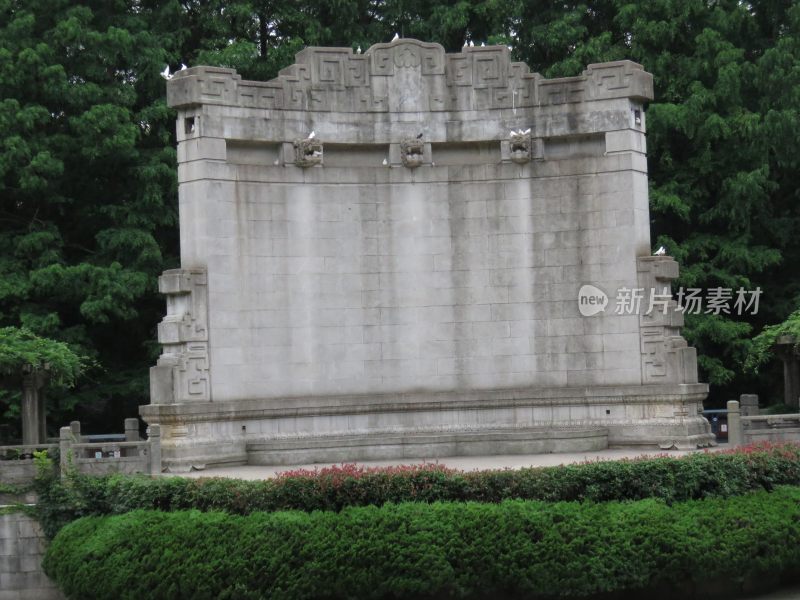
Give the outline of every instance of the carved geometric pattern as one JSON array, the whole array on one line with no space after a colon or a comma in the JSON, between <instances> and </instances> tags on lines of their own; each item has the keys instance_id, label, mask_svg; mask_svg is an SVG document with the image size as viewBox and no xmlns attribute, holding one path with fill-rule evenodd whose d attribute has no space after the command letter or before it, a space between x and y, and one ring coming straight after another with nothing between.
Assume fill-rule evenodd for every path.
<instances>
[{"instance_id":1,"label":"carved geometric pattern","mask_svg":"<svg viewBox=\"0 0 800 600\"><path fill-rule=\"evenodd\" d=\"M378 48L373 52L368 52L372 59L370 71L370 75L375 76L389 76L394 74L394 63L392 59L391 53L388 48Z\"/></svg>"},{"instance_id":2,"label":"carved geometric pattern","mask_svg":"<svg viewBox=\"0 0 800 600\"><path fill-rule=\"evenodd\" d=\"M346 66L348 57L345 53L336 50L314 53L314 67L313 71L314 75L312 83L313 87L320 88L341 90L345 89L346 82L345 80L347 68Z\"/></svg>"},{"instance_id":3,"label":"carved geometric pattern","mask_svg":"<svg viewBox=\"0 0 800 600\"><path fill-rule=\"evenodd\" d=\"M693 351L687 347L687 343L680 335L680 328L683 322L682 314L675 312L676 303L672 299L664 312L659 306L647 315L644 310L639 314L641 359L643 383L696 383L696 364L686 365L686 361ZM677 262L668 257L647 256L637 259L638 288L643 288L646 295L652 291L669 294L670 282L678 276Z\"/></svg>"},{"instance_id":4,"label":"carved geometric pattern","mask_svg":"<svg viewBox=\"0 0 800 600\"><path fill-rule=\"evenodd\" d=\"M346 64L346 78L345 82L347 87L363 87L369 85L368 70L368 59L364 56L354 56L349 58Z\"/></svg>"},{"instance_id":5,"label":"carved geometric pattern","mask_svg":"<svg viewBox=\"0 0 800 600\"><path fill-rule=\"evenodd\" d=\"M599 68L595 67L588 70L588 72L597 86L611 90L628 89L633 73L630 69L626 69L624 65L615 65L604 68Z\"/></svg>"},{"instance_id":6,"label":"carved geometric pattern","mask_svg":"<svg viewBox=\"0 0 800 600\"><path fill-rule=\"evenodd\" d=\"M217 97L221 98L225 90L227 79L216 77L212 77L202 81L202 92L204 97L210 99Z\"/></svg>"},{"instance_id":7,"label":"carved geometric pattern","mask_svg":"<svg viewBox=\"0 0 800 600\"><path fill-rule=\"evenodd\" d=\"M445 75L445 65L444 54L439 52L434 48L423 48L421 57L422 71L422 75Z\"/></svg>"},{"instance_id":8,"label":"carved geometric pattern","mask_svg":"<svg viewBox=\"0 0 800 600\"><path fill-rule=\"evenodd\" d=\"M185 353L182 357L176 373L176 384L179 400L206 401L210 400L209 376L208 343L193 343L187 345Z\"/></svg>"},{"instance_id":9,"label":"carved geometric pattern","mask_svg":"<svg viewBox=\"0 0 800 600\"><path fill-rule=\"evenodd\" d=\"M541 81L539 84L539 90L541 105L556 105L560 104L580 102L585 99L585 82L578 78L565 78L559 80Z\"/></svg>"},{"instance_id":10,"label":"carved geometric pattern","mask_svg":"<svg viewBox=\"0 0 800 600\"><path fill-rule=\"evenodd\" d=\"M472 72L470 63L468 57L464 55L447 55L447 62L448 67L447 72L447 84L459 86L472 86Z\"/></svg>"},{"instance_id":11,"label":"carved geometric pattern","mask_svg":"<svg viewBox=\"0 0 800 600\"><path fill-rule=\"evenodd\" d=\"M385 78L396 76L400 71L415 70L421 75L423 93L429 97L393 109L416 112L421 106L433 111L532 107L579 102L596 99L635 97L639 99L652 98L652 77L637 64L627 61L590 65L581 76L545 81L523 63L510 61L509 50L504 46L465 48L460 53L446 54L441 46L408 39L402 39L391 43L374 45L363 54L354 54L351 48L306 48L296 56L297 63L281 70L277 79L267 82L244 81L231 69L209 68L177 75L168 85L171 106L202 103L235 105L273 110L356 111L385 112L390 109Z\"/></svg>"},{"instance_id":12,"label":"carved geometric pattern","mask_svg":"<svg viewBox=\"0 0 800 600\"><path fill-rule=\"evenodd\" d=\"M474 71L473 82L473 86L477 89L487 87L507 87L507 72L509 64L507 57L507 50L503 47L499 47L495 50L494 48L482 48L480 52L473 53L473 67Z\"/></svg>"},{"instance_id":13,"label":"carved geometric pattern","mask_svg":"<svg viewBox=\"0 0 800 600\"><path fill-rule=\"evenodd\" d=\"M159 290L167 296L168 311L164 319L159 325L159 340L163 345L163 352L158 364L172 369L172 377L173 383L170 402L197 401L209 401L210 395L208 341L208 308L207 275L205 271L200 269L176 269L165 272L159 280Z\"/></svg>"}]
</instances>

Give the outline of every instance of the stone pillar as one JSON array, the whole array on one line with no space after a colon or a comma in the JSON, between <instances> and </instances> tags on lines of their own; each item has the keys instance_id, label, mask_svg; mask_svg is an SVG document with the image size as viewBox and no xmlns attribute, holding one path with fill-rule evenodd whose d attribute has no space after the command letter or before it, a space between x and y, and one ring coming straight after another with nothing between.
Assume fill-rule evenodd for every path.
<instances>
[{"instance_id":1,"label":"stone pillar","mask_svg":"<svg viewBox=\"0 0 800 600\"><path fill-rule=\"evenodd\" d=\"M43 444L47 442L46 415L45 398L45 390L43 385L38 392L38 404L39 426L39 443Z\"/></svg>"},{"instance_id":2,"label":"stone pillar","mask_svg":"<svg viewBox=\"0 0 800 600\"><path fill-rule=\"evenodd\" d=\"M741 416L759 416L759 397L755 394L742 394L739 399Z\"/></svg>"},{"instance_id":3,"label":"stone pillar","mask_svg":"<svg viewBox=\"0 0 800 600\"><path fill-rule=\"evenodd\" d=\"M160 475L162 470L161 463L161 442L160 425L154 424L148 427L147 432L150 450L150 475Z\"/></svg>"},{"instance_id":4,"label":"stone pillar","mask_svg":"<svg viewBox=\"0 0 800 600\"><path fill-rule=\"evenodd\" d=\"M784 403L789 406L798 406L800 402L800 359L795 348L797 341L793 336L785 335L781 335L776 341L775 345L777 353L783 361L784 371Z\"/></svg>"},{"instance_id":5,"label":"stone pillar","mask_svg":"<svg viewBox=\"0 0 800 600\"><path fill-rule=\"evenodd\" d=\"M32 371L23 375L22 416L23 445L33 445L44 443L45 439L42 435L44 428L43 396L40 400L40 391L44 381L43 375L40 372Z\"/></svg>"},{"instance_id":6,"label":"stone pillar","mask_svg":"<svg viewBox=\"0 0 800 600\"><path fill-rule=\"evenodd\" d=\"M139 422L137 418L128 418L124 420L125 436L126 441L140 441L139 428Z\"/></svg>"},{"instance_id":7,"label":"stone pillar","mask_svg":"<svg viewBox=\"0 0 800 600\"><path fill-rule=\"evenodd\" d=\"M61 474L62 478L66 476L68 465L69 467L70 455L70 449L73 436L72 428L70 426L60 427L59 444Z\"/></svg>"},{"instance_id":8,"label":"stone pillar","mask_svg":"<svg viewBox=\"0 0 800 600\"><path fill-rule=\"evenodd\" d=\"M732 400L727 402L728 418L728 440L731 447L741 446L743 443L743 432L739 402Z\"/></svg>"}]
</instances>

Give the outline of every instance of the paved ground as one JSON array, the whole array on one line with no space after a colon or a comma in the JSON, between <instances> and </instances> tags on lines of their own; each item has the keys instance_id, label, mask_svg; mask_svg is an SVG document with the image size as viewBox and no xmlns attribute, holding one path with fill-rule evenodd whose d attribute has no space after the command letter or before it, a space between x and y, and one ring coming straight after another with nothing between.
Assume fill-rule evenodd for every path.
<instances>
[{"instance_id":1,"label":"paved ground","mask_svg":"<svg viewBox=\"0 0 800 600\"><path fill-rule=\"evenodd\" d=\"M688 454L688 451L655 452L631 449L620 449L578 453L519 455L449 457L436 460L416 459L409 459L378 461L364 461L357 463L366 466L381 466L435 463L466 471L475 470L515 468L534 466L554 466L588 461L615 460L638 457L663 455L676 457ZM179 475L191 477L222 477L248 479L259 479L270 478L283 471L302 468L307 469L322 468L333 463L316 463L296 466L244 466L221 468L212 468Z\"/></svg>"}]
</instances>

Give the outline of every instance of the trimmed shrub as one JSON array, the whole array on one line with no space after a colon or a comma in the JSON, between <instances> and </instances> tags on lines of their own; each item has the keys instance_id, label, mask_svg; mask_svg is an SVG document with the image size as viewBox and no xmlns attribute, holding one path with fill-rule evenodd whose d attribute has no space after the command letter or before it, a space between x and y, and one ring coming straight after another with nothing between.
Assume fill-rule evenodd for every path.
<instances>
[{"instance_id":1,"label":"trimmed shrub","mask_svg":"<svg viewBox=\"0 0 800 600\"><path fill-rule=\"evenodd\" d=\"M235 514L247 514L257 511L298 510L340 510L347 506L381 505L388 502L480 501L497 502L508 499L559 501L592 501L661 499L669 503L692 499L735 496L777 485L800 485L800 446L792 444L760 444L731 452L697 453L680 458L655 458L587 463L556 467L470 472L460 472L434 464L374 469L348 465L315 471L290 471L275 479L260 481L247 481L231 479L194 479L116 475L101 477L72 475L66 482L54 481L50 490L41 494L40 502L44 531L51 537L64 524L81 516L96 514L119 514L138 509L175 510L220 510Z\"/></svg>"},{"instance_id":2,"label":"trimmed shrub","mask_svg":"<svg viewBox=\"0 0 800 600\"><path fill-rule=\"evenodd\" d=\"M760 492L736 498L681 502L670 506L656 500L621 503L549 503L515 500L498 503L408 503L346 508L339 512L276 512L240 516L223 513L136 511L125 515L83 518L64 527L50 545L43 565L69 597L105 599L245 599L265 598L295 600L307 598L508 598L711 597L710 590L740 588L745 583L796 573L800 563L800 488L781 488L772 493Z\"/></svg>"}]
</instances>

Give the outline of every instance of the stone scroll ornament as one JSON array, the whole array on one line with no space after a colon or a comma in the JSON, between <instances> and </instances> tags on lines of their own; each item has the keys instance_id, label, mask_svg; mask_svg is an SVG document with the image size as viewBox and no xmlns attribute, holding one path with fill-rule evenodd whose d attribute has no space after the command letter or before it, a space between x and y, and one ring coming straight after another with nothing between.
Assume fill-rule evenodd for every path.
<instances>
[{"instance_id":1,"label":"stone scroll ornament","mask_svg":"<svg viewBox=\"0 0 800 600\"><path fill-rule=\"evenodd\" d=\"M319 139L313 138L295 140L294 145L296 154L295 159L295 164L300 167L310 167L315 165L322 164L323 152L323 144Z\"/></svg>"}]
</instances>

